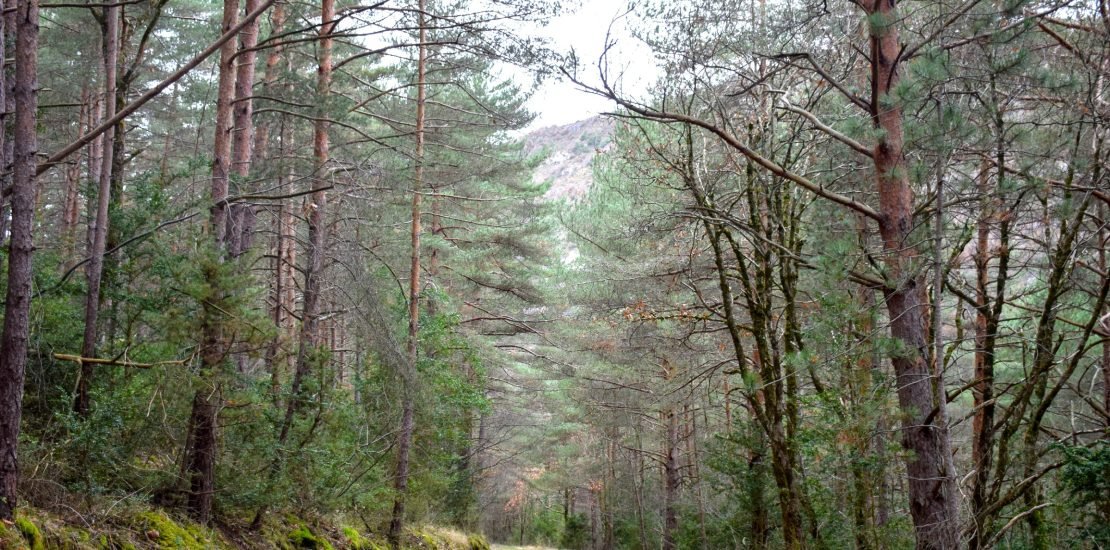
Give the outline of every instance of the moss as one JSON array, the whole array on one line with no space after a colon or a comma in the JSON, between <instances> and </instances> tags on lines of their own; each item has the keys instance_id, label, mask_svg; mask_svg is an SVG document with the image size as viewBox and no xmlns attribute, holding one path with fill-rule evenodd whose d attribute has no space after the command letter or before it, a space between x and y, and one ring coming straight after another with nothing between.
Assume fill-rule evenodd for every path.
<instances>
[{"instance_id":1,"label":"moss","mask_svg":"<svg viewBox=\"0 0 1110 550\"><path fill-rule=\"evenodd\" d=\"M36 525L28 519L24 517L16 517L15 524L20 533L32 550L45 550L42 533Z\"/></svg>"},{"instance_id":2,"label":"moss","mask_svg":"<svg viewBox=\"0 0 1110 550\"><path fill-rule=\"evenodd\" d=\"M137 526L141 531L144 537L152 543L157 544L156 548L167 550L187 550L213 548L215 544L199 526L191 525L182 525L162 513L152 511L140 513L136 517Z\"/></svg>"},{"instance_id":3,"label":"moss","mask_svg":"<svg viewBox=\"0 0 1110 550\"><path fill-rule=\"evenodd\" d=\"M425 547L431 550L441 550L437 540L432 534L424 532L419 532L418 536L423 540Z\"/></svg>"},{"instance_id":4,"label":"moss","mask_svg":"<svg viewBox=\"0 0 1110 550\"><path fill-rule=\"evenodd\" d=\"M4 522L0 521L0 548L18 548L25 543L24 542L19 534L9 528L10 522Z\"/></svg>"},{"instance_id":5,"label":"moss","mask_svg":"<svg viewBox=\"0 0 1110 550\"><path fill-rule=\"evenodd\" d=\"M289 534L288 539L294 548L303 549L330 550L334 550L334 547L325 539L314 534L306 526L300 526Z\"/></svg>"},{"instance_id":6,"label":"moss","mask_svg":"<svg viewBox=\"0 0 1110 550\"><path fill-rule=\"evenodd\" d=\"M487 541L480 535L474 534L468 535L468 540L469 550L491 550L491 548Z\"/></svg>"},{"instance_id":7,"label":"moss","mask_svg":"<svg viewBox=\"0 0 1110 550\"><path fill-rule=\"evenodd\" d=\"M383 550L384 547L380 546L370 539L361 535L356 529L348 526L344 526L340 529L346 539L347 547L353 550Z\"/></svg>"}]
</instances>

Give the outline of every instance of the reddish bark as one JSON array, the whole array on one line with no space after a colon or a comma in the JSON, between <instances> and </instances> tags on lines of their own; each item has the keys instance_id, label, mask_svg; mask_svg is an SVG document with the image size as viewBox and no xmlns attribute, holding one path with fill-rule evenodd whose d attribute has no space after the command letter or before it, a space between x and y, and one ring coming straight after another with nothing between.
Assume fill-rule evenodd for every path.
<instances>
[{"instance_id":1,"label":"reddish bark","mask_svg":"<svg viewBox=\"0 0 1110 550\"><path fill-rule=\"evenodd\" d=\"M283 46L275 46L269 50L265 64L262 88L265 92L273 92L277 79L277 68L284 50ZM253 151L259 155L264 155L269 144L269 125L261 121L255 129ZM271 35L277 35L283 31L285 22L285 3L278 3L271 14ZM254 41L257 43L257 33Z\"/></svg>"},{"instance_id":2,"label":"reddish bark","mask_svg":"<svg viewBox=\"0 0 1110 550\"><path fill-rule=\"evenodd\" d=\"M223 313L213 304L207 302L203 305L202 340L199 354L201 359L200 375L201 383L194 397L190 428L187 468L190 477L189 514L200 523L205 524L210 521L214 486L219 384L214 375L224 360L226 353L226 337L223 333L221 320ZM236 46L230 39L221 46L219 68L215 133L211 183L211 201L209 230L213 240L216 253L221 258L224 252L227 218L228 179L229 175L231 110L235 75L233 62ZM222 30L225 34L237 25L238 0L225 0L223 13ZM212 267L206 275L216 294L221 292L218 270Z\"/></svg>"},{"instance_id":3,"label":"reddish bark","mask_svg":"<svg viewBox=\"0 0 1110 550\"><path fill-rule=\"evenodd\" d=\"M240 31L236 70L233 111L231 171L237 176L244 179L249 175L252 158L252 139L254 134L252 121L253 107L252 95L253 91L256 58L257 54L254 49L258 41L259 27L257 17ZM254 11L259 5L259 0L245 0L244 8L247 13Z\"/></svg>"},{"instance_id":4,"label":"reddish bark","mask_svg":"<svg viewBox=\"0 0 1110 550\"><path fill-rule=\"evenodd\" d=\"M884 263L887 270L888 286L884 291L892 336L903 344L902 352L892 358L899 402L904 414L902 445L913 454L906 460L911 513L919 549L956 549L959 541L958 493L946 418L946 401L943 397L943 380L940 373L932 373L927 362L928 307L923 274L913 270L919 256L910 239L914 224L914 195L908 179L909 170L903 149L903 119L901 107L891 93L899 80L901 45L899 41L895 0L872 0L861 3L869 17L872 91L871 106L874 126L882 131L873 153L880 208L879 227L885 253Z\"/></svg>"},{"instance_id":5,"label":"reddish bark","mask_svg":"<svg viewBox=\"0 0 1110 550\"><path fill-rule=\"evenodd\" d=\"M408 340L407 344L408 362L402 375L401 403L402 416L397 445L398 449L394 483L395 497L388 537L393 548L398 548L403 527L409 475L410 450L415 427L414 410L416 367L418 356L418 345L421 250L421 199L424 185L423 178L423 165L425 130L426 72L426 45L425 0L418 0L418 32L417 95L415 129L415 167L412 202L410 284Z\"/></svg>"},{"instance_id":6,"label":"reddish bark","mask_svg":"<svg viewBox=\"0 0 1110 550\"><path fill-rule=\"evenodd\" d=\"M253 142L254 129L252 120L253 108L252 96L257 53L254 49L257 44L259 31L258 20L254 19L240 31L239 46L239 53L236 58L235 94L233 105L233 117L231 130L232 148L230 170L237 178L240 184L246 181L250 173L253 151ZM243 203L236 203L230 207L228 223L228 251L230 257L237 257L249 250L256 216L253 206ZM245 11L249 13L257 9L260 0L245 0Z\"/></svg>"},{"instance_id":7,"label":"reddish bark","mask_svg":"<svg viewBox=\"0 0 1110 550\"><path fill-rule=\"evenodd\" d=\"M987 491L993 464L995 421L994 384L994 353L998 326L1004 300L1008 269L1008 222L1002 222L994 300L988 294L990 273L989 265L992 255L989 242L992 223L1000 217L994 210L998 206L988 187L989 173L984 162L979 184L982 203L977 229L976 272L976 308L974 374L975 385L973 393L975 413L972 428L972 465L976 469L971 481L971 509L974 525L968 545L970 549L980 548L990 534L984 523L991 520L984 513L989 505ZM999 189L1005 173L999 169L997 175Z\"/></svg>"}]
</instances>

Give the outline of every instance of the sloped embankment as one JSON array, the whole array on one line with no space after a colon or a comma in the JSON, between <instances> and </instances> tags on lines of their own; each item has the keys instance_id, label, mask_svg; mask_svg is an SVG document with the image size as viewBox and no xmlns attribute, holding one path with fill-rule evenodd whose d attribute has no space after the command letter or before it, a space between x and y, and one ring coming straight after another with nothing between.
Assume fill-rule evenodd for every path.
<instances>
[{"instance_id":1,"label":"sloped embankment","mask_svg":"<svg viewBox=\"0 0 1110 550\"><path fill-rule=\"evenodd\" d=\"M207 528L156 509L132 509L94 520L76 517L66 517L31 508L23 508L14 522L0 522L0 548L7 550L170 550L241 549L387 550L388 546L382 537L348 524L326 520L307 521L289 515L270 522L257 532L247 531L224 525L214 528ZM408 530L403 548L417 550L491 550L481 535L470 535L439 527L419 527Z\"/></svg>"}]
</instances>

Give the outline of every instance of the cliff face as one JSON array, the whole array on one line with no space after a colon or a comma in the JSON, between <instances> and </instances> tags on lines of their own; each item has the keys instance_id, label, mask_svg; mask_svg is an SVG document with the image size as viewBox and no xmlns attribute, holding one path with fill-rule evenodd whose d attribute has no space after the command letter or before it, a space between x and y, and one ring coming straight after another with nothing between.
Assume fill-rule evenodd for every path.
<instances>
[{"instance_id":1,"label":"cliff face","mask_svg":"<svg viewBox=\"0 0 1110 550\"><path fill-rule=\"evenodd\" d=\"M552 185L544 198L556 200L563 199L573 202L585 195L593 181L591 162L598 153L609 147L614 126L612 119L597 116L564 125L541 128L525 136L525 151L529 154L548 152L547 157L536 170L533 177L536 181L551 181Z\"/></svg>"}]
</instances>

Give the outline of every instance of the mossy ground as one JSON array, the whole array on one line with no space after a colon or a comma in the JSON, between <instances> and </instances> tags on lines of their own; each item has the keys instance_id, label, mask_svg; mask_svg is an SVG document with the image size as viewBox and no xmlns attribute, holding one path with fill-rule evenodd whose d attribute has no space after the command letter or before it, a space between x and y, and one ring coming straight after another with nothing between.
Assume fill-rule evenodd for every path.
<instances>
[{"instance_id":1,"label":"mossy ground","mask_svg":"<svg viewBox=\"0 0 1110 550\"><path fill-rule=\"evenodd\" d=\"M193 550L268 549L299 550L304 549L327 550L389 550L383 537L368 533L348 524L336 524L324 519L309 521L290 516L271 518L258 533L223 525L218 528L207 528L167 511L148 507L132 507L102 518L69 517L24 507L14 522L0 522L0 550ZM430 526L420 526L408 530L401 545L407 550L489 550L489 546L481 536Z\"/></svg>"}]
</instances>

